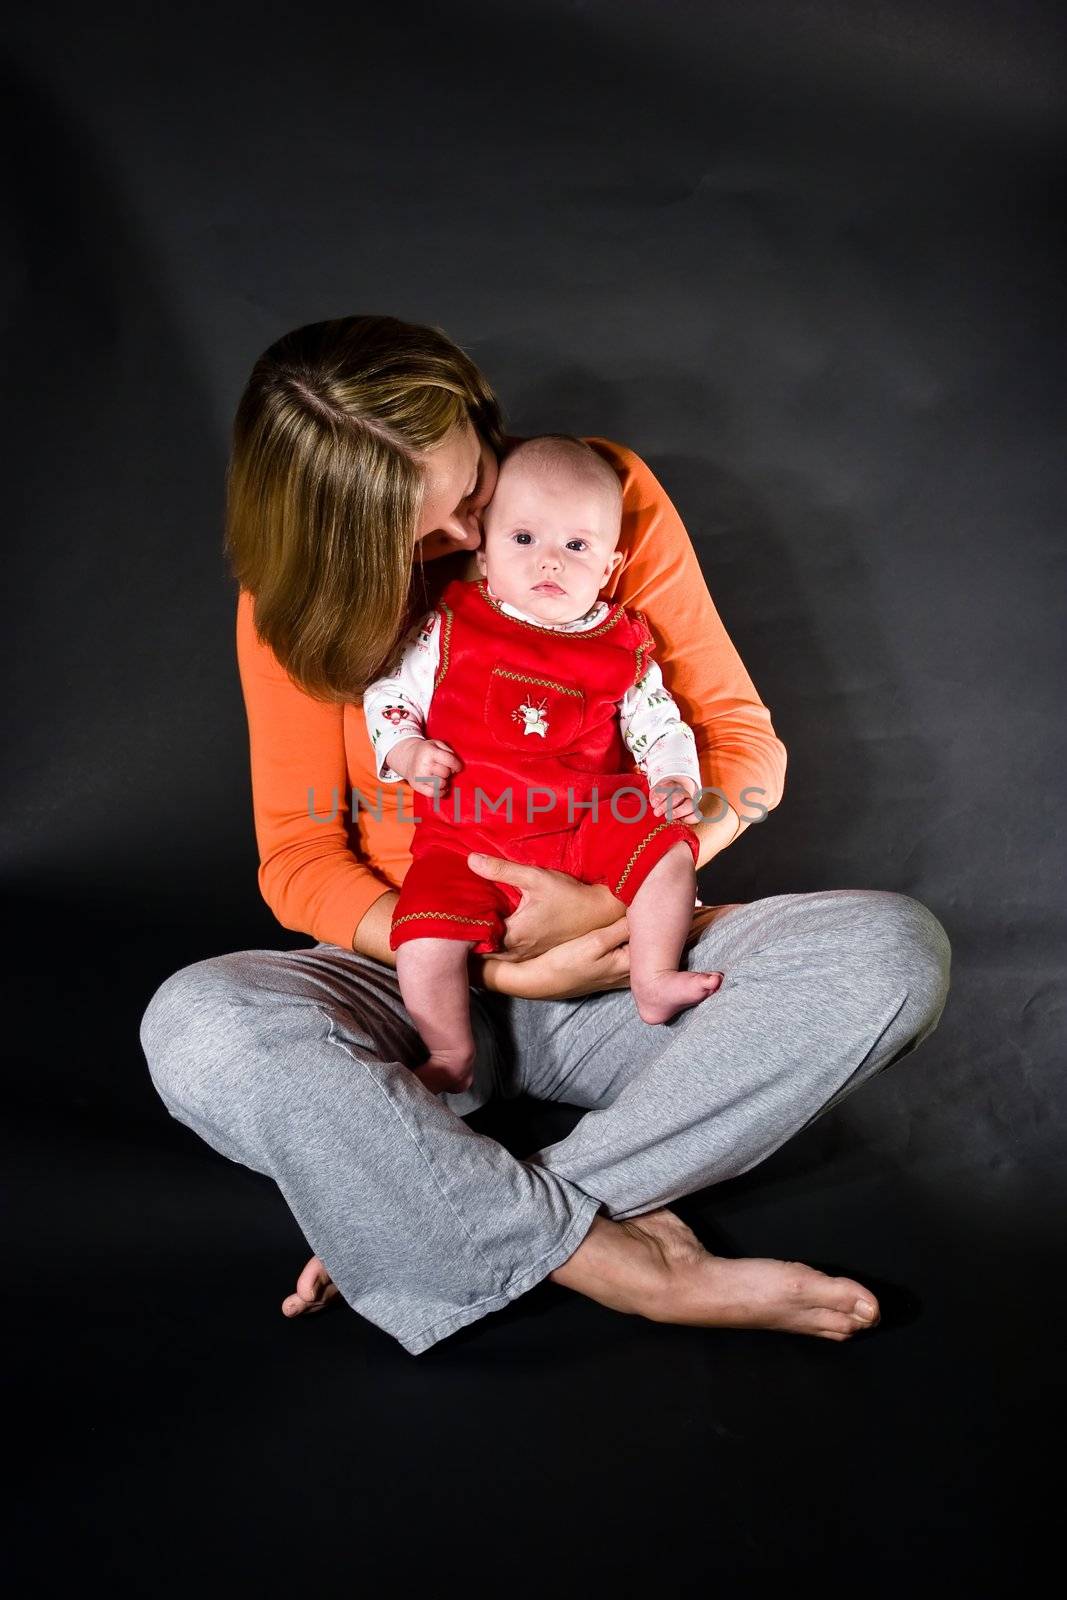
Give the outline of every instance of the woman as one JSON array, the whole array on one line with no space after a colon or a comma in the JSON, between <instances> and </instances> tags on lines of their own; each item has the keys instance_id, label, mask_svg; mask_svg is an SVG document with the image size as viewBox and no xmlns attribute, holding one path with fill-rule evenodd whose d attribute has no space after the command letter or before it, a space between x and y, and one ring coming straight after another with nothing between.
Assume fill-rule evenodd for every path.
<instances>
[{"instance_id":1,"label":"woman","mask_svg":"<svg viewBox=\"0 0 1067 1600\"><path fill-rule=\"evenodd\" d=\"M724 974L719 991L663 1028L641 1022L628 991L625 913L609 890L492 857L471 864L524 890L501 954L471 960L472 1014L479 1049L474 1086L460 1095L432 1095L414 1076L422 1045L400 1000L389 936L392 908L410 856L410 815L395 787L378 786L358 697L451 576L468 575L505 442L496 398L472 361L439 331L378 317L356 317L304 327L279 340L257 363L238 409L229 479L227 550L238 583L237 652L248 719L260 889L279 921L319 942L295 951L249 950L199 961L166 979L146 1009L140 1036L154 1083L169 1111L226 1156L274 1178L315 1253L282 1308L289 1316L320 1308L336 1293L415 1355L549 1277L610 1307L662 1322L788 1330L841 1341L878 1321L877 1299L861 1284L790 1262L712 1257L668 1206L671 1200L749 1169L875 1072L912 1051L936 1026L946 999L951 951L941 923L917 900L893 893L844 889L698 911L686 955L692 968ZM705 785L723 797L699 828L702 866L780 801L786 754L711 601L691 544L667 497L638 457L616 444L590 441L617 469L624 489L623 559L606 594L645 611L667 682L697 737ZM570 1136L520 1161L462 1119L492 1096L525 1093L588 1108Z\"/></svg>"}]
</instances>

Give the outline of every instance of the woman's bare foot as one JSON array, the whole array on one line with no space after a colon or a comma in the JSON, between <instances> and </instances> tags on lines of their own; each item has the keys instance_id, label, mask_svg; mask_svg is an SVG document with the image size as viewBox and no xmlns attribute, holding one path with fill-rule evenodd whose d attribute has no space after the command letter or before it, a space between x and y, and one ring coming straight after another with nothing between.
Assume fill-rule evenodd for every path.
<instances>
[{"instance_id":1,"label":"woman's bare foot","mask_svg":"<svg viewBox=\"0 0 1067 1600\"><path fill-rule=\"evenodd\" d=\"M710 1255L683 1221L666 1207L619 1223L598 1215L578 1250L548 1277L612 1308L659 1322L797 1332L840 1342L879 1322L877 1298L855 1280L829 1276L800 1263L757 1258L732 1259ZM322 1310L340 1294L320 1259L312 1256L298 1278L296 1291L281 1304L287 1317Z\"/></svg>"},{"instance_id":2,"label":"woman's bare foot","mask_svg":"<svg viewBox=\"0 0 1067 1600\"><path fill-rule=\"evenodd\" d=\"M305 1266L298 1278L295 1292L284 1299L281 1309L284 1315L288 1317L321 1311L340 1293L318 1256L313 1256Z\"/></svg>"},{"instance_id":3,"label":"woman's bare foot","mask_svg":"<svg viewBox=\"0 0 1067 1600\"><path fill-rule=\"evenodd\" d=\"M682 1010L699 1003L719 988L724 976L717 972L698 972L670 968L651 974L639 980L631 976L631 986L638 1012L644 1022L651 1024L665 1023Z\"/></svg>"},{"instance_id":4,"label":"woman's bare foot","mask_svg":"<svg viewBox=\"0 0 1067 1600\"><path fill-rule=\"evenodd\" d=\"M282 1301L282 1313L289 1317L322 1310L338 1296L339 1292L320 1258L313 1256L299 1274L295 1292ZM688 1228L675 1214L665 1208L637 1220L654 1227L658 1218L661 1229L673 1223L692 1240L698 1251L703 1249Z\"/></svg>"},{"instance_id":5,"label":"woman's bare foot","mask_svg":"<svg viewBox=\"0 0 1067 1600\"><path fill-rule=\"evenodd\" d=\"M880 1314L875 1296L855 1280L830 1276L800 1263L757 1258L733 1259L710 1255L683 1221L666 1208L620 1222L598 1215L579 1248L550 1278L617 1310L666 1323L797 1332L840 1342L877 1323Z\"/></svg>"},{"instance_id":6,"label":"woman's bare foot","mask_svg":"<svg viewBox=\"0 0 1067 1600\"><path fill-rule=\"evenodd\" d=\"M337 1297L339 1292L320 1258L313 1256L307 1263L299 1275L295 1291L282 1302L282 1311L285 1316L290 1317L321 1311ZM666 1226L672 1222L691 1239L698 1250L702 1248L685 1224L671 1212L665 1208L639 1220L654 1226L658 1219L670 1219ZM661 1228L666 1224L661 1220L658 1224Z\"/></svg>"}]
</instances>

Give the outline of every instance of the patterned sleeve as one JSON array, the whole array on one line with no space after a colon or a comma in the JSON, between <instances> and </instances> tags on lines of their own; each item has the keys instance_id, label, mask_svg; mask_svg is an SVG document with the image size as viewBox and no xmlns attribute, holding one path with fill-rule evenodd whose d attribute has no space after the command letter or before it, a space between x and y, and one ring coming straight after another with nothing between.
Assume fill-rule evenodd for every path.
<instances>
[{"instance_id":1,"label":"patterned sleeve","mask_svg":"<svg viewBox=\"0 0 1067 1600\"><path fill-rule=\"evenodd\" d=\"M440 621L438 612L432 611L408 634L399 665L393 673L378 679L368 686L363 697L363 709L379 779L388 782L399 782L402 778L386 764L391 750L405 738L424 736L439 658Z\"/></svg>"},{"instance_id":2,"label":"patterned sleeve","mask_svg":"<svg viewBox=\"0 0 1067 1600\"><path fill-rule=\"evenodd\" d=\"M660 670L655 660L647 660L643 674L619 703L620 727L625 742L651 788L664 777L682 775L691 777L697 790L702 785L695 737L691 729L682 719L678 705L665 688Z\"/></svg>"}]
</instances>

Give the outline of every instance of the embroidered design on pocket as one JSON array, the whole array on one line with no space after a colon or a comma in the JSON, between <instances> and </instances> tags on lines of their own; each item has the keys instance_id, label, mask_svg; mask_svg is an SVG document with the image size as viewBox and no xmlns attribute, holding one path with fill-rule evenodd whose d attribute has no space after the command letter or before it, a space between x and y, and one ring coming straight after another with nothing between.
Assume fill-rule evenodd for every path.
<instances>
[{"instance_id":1,"label":"embroidered design on pocket","mask_svg":"<svg viewBox=\"0 0 1067 1600\"><path fill-rule=\"evenodd\" d=\"M584 719L585 699L583 691L576 686L545 677L531 675L497 665L491 669L486 701L486 717L488 725L500 741L514 749L532 749L527 737L539 738L545 750L565 747L578 735Z\"/></svg>"},{"instance_id":2,"label":"embroidered design on pocket","mask_svg":"<svg viewBox=\"0 0 1067 1600\"><path fill-rule=\"evenodd\" d=\"M544 739L548 734L547 701L543 699L536 704L523 702L511 714L512 720L523 723L523 734L538 734Z\"/></svg>"}]
</instances>

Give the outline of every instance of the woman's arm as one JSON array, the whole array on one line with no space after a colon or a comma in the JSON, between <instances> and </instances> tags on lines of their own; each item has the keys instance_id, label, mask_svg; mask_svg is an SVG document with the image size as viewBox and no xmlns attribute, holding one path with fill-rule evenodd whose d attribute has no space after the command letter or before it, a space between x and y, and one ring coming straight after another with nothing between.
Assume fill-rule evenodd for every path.
<instances>
[{"instance_id":1,"label":"woman's arm","mask_svg":"<svg viewBox=\"0 0 1067 1600\"><path fill-rule=\"evenodd\" d=\"M254 823L260 861L258 880L262 896L283 927L344 948L362 948L352 941L372 908L392 892L392 886L358 858L352 845L357 833L352 822L344 732L344 707L316 701L291 680L270 649L255 636L252 595L239 591L236 625L238 667L248 723ZM366 930L376 946L379 919L386 913L382 906Z\"/></svg>"},{"instance_id":2,"label":"woman's arm","mask_svg":"<svg viewBox=\"0 0 1067 1600\"><path fill-rule=\"evenodd\" d=\"M750 824L749 820L740 818L734 810L724 801L719 800L717 796L711 796L702 801L701 809L710 811L712 815L709 819L696 825L695 830L699 843L699 850L695 865L697 871L733 842Z\"/></svg>"},{"instance_id":3,"label":"woman's arm","mask_svg":"<svg viewBox=\"0 0 1067 1600\"><path fill-rule=\"evenodd\" d=\"M589 441L616 468L623 486L623 526L619 547L625 554L603 594L643 612L656 641L656 656L666 686L695 735L704 786L723 795L708 794L701 803L710 820L698 826L701 866L781 802L787 761L786 749L773 728L770 715L719 616L688 534L672 502L647 465L629 449L610 441L592 437Z\"/></svg>"},{"instance_id":4,"label":"woman's arm","mask_svg":"<svg viewBox=\"0 0 1067 1600\"><path fill-rule=\"evenodd\" d=\"M394 890L388 890L373 902L362 918L353 936L352 947L356 952L369 956L385 965L396 968L395 953L389 946L393 912L400 895Z\"/></svg>"}]
</instances>

